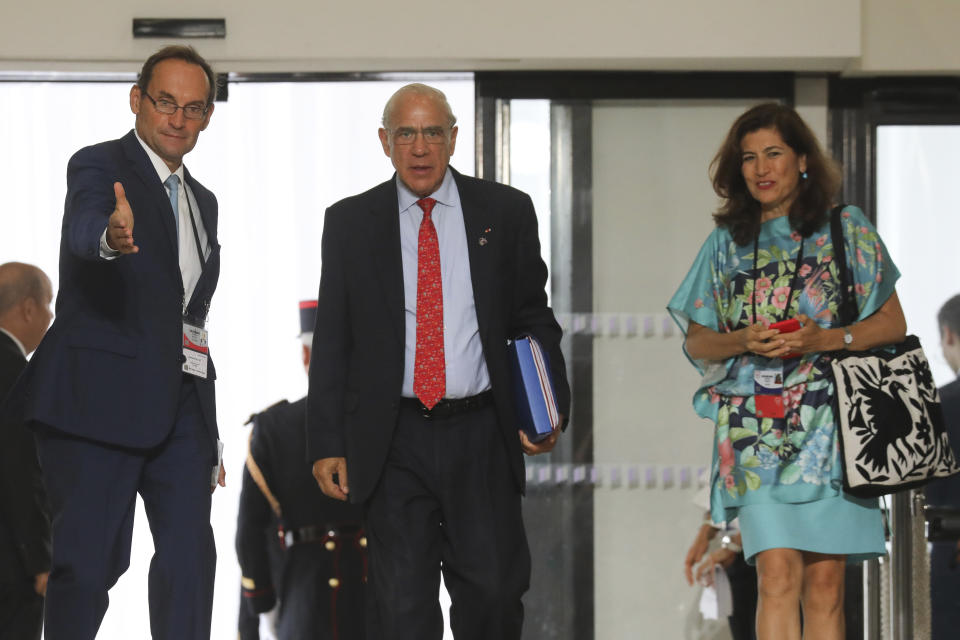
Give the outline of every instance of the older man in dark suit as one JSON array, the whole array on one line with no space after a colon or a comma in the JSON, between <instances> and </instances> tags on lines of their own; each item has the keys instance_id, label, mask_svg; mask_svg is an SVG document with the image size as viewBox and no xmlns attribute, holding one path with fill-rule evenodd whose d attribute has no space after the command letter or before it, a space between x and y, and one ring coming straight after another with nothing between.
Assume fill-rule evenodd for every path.
<instances>
[{"instance_id":1,"label":"older man in dark suit","mask_svg":"<svg viewBox=\"0 0 960 640\"><path fill-rule=\"evenodd\" d=\"M23 640L39 640L41 636L43 603L50 567L50 524L46 495L42 483L33 433L18 421L0 419L0 638L17 638ZM27 357L39 344L51 320L52 287L48 277L36 266L13 262L0 265L0 403L4 399L27 364Z\"/></svg>"},{"instance_id":2,"label":"older man in dark suit","mask_svg":"<svg viewBox=\"0 0 960 640\"><path fill-rule=\"evenodd\" d=\"M150 623L153 639L209 639L216 551L209 521L213 484L223 481L214 404L215 370L209 354L204 322L219 275L216 198L183 167L183 157L192 150L213 112L216 87L212 68L190 47L170 46L149 57L128 97L136 128L122 138L81 149L69 160L60 252L60 284L55 321L24 375L21 412L37 431L41 463L53 513L53 558L45 614L46 639L93 640L108 606L107 592L128 566L137 493L142 497L156 548L149 572Z\"/></svg>"},{"instance_id":3,"label":"older man in dark suit","mask_svg":"<svg viewBox=\"0 0 960 640\"><path fill-rule=\"evenodd\" d=\"M536 218L530 197L512 188L463 176L448 166L456 144L456 120L443 93L423 85L408 85L393 95L385 107L380 139L397 172L394 178L364 193L341 201L327 210L322 243L322 270L308 400L308 455L314 462L314 474L326 495L364 505L371 563L372 621L383 639L435 640L443 636L438 594L441 569L452 600L451 625L456 639L518 640L524 615L521 599L529 584L530 556L520 512L524 478L523 452L535 454L552 450L560 429L536 444L517 430L507 340L526 333L537 337L549 356L561 413L567 413L569 393L560 346L561 332L543 291L548 273L540 255Z\"/></svg>"}]
</instances>

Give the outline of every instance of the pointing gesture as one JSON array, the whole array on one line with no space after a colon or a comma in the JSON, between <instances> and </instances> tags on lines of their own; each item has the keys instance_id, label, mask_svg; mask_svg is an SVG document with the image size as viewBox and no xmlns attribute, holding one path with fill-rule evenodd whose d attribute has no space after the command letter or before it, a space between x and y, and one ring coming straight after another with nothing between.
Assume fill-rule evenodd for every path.
<instances>
[{"instance_id":1,"label":"pointing gesture","mask_svg":"<svg viewBox=\"0 0 960 640\"><path fill-rule=\"evenodd\" d=\"M134 216L125 195L124 188L120 182L114 182L114 188L116 203L115 208L109 219L106 236L107 243L110 248L123 254L135 253L139 251L133 240Z\"/></svg>"}]
</instances>

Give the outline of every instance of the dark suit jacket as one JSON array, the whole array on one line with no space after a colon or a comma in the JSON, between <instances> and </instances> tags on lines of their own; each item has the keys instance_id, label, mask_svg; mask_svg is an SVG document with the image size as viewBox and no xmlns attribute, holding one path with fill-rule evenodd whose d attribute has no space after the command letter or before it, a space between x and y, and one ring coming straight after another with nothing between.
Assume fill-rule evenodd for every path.
<instances>
[{"instance_id":1,"label":"dark suit jacket","mask_svg":"<svg viewBox=\"0 0 960 640\"><path fill-rule=\"evenodd\" d=\"M938 640L956 637L960 619L960 573L955 564L957 541L932 542L930 562L931 639ZM960 378L939 389L945 425L955 456L960 460ZM960 508L960 474L931 482L924 489L926 502L934 506Z\"/></svg>"},{"instance_id":2,"label":"dark suit jacket","mask_svg":"<svg viewBox=\"0 0 960 640\"><path fill-rule=\"evenodd\" d=\"M182 304L184 293L179 265L175 223L167 194L145 151L132 131L122 138L81 149L70 159L67 172L67 191L61 236L59 289L55 320L32 359L26 374L23 412L27 420L43 423L59 430L106 443L146 449L163 441L174 424L182 378ZM217 202L213 194L185 172L185 178L197 201L211 251L186 311L203 318L218 281ZM121 182L134 215L134 240L141 251L109 260L100 258L99 241L115 205L113 182ZM217 439L214 399L215 370L210 362L207 381L194 378L211 440Z\"/></svg>"},{"instance_id":3,"label":"dark suit jacket","mask_svg":"<svg viewBox=\"0 0 960 640\"><path fill-rule=\"evenodd\" d=\"M945 425L955 457L960 461L960 378L943 386L939 390ZM946 507L960 508L960 474L934 481L927 485L924 490L926 500L928 504Z\"/></svg>"},{"instance_id":4,"label":"dark suit jacket","mask_svg":"<svg viewBox=\"0 0 960 640\"><path fill-rule=\"evenodd\" d=\"M386 458L397 419L404 364L404 296L396 177L367 192L338 202L326 211L322 244L322 271L311 363L308 402L307 449L309 459L346 457L351 502L363 502L374 490ZM538 337L549 355L561 413L568 415L570 395L560 348L561 331L548 304L544 288L548 271L540 256L537 221L532 203L528 195L508 186L467 177L453 171L463 210L479 332L495 400L496 411L518 491L523 491L525 475L513 404L512 377L507 350L507 340L525 332Z\"/></svg>"},{"instance_id":5,"label":"dark suit jacket","mask_svg":"<svg viewBox=\"0 0 960 640\"><path fill-rule=\"evenodd\" d=\"M21 423L0 418L0 584L21 585L32 593L34 576L50 569L50 523L45 491L43 486L33 433ZM19 348L6 334L0 332L0 401L10 391L27 362Z\"/></svg>"}]
</instances>

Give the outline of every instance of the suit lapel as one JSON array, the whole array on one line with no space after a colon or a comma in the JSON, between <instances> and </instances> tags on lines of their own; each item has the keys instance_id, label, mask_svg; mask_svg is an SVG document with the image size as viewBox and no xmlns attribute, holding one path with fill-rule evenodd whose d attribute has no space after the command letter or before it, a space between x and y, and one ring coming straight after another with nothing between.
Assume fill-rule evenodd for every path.
<instances>
[{"instance_id":1,"label":"suit lapel","mask_svg":"<svg viewBox=\"0 0 960 640\"><path fill-rule=\"evenodd\" d=\"M396 182L396 177L380 185L373 193L374 197L368 214L372 219L369 227L372 231L371 240L372 264L375 270L375 277L379 281L387 308L387 315L401 344L405 343L405 313L403 267L401 249L398 204Z\"/></svg>"},{"instance_id":2,"label":"suit lapel","mask_svg":"<svg viewBox=\"0 0 960 640\"><path fill-rule=\"evenodd\" d=\"M501 249L498 239L494 213L490 208L488 202L469 180L451 168L457 185L463 212L476 314L481 338L486 342L493 305L493 287L496 281L494 267L497 263L496 257Z\"/></svg>"},{"instance_id":3,"label":"suit lapel","mask_svg":"<svg viewBox=\"0 0 960 640\"><path fill-rule=\"evenodd\" d=\"M164 228L173 261L178 264L178 253L177 234L173 214L165 188L160 181L155 168L132 130L121 139L124 151L130 162L130 165L139 178L148 197L143 200L153 206L155 215L159 218L161 226ZM138 212L134 210L135 222Z\"/></svg>"}]
</instances>

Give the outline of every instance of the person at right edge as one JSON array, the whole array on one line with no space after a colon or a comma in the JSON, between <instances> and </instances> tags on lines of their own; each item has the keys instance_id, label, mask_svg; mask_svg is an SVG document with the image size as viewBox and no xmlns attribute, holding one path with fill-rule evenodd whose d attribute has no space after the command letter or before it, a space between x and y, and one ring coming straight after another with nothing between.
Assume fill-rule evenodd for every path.
<instances>
[{"instance_id":1,"label":"person at right edge","mask_svg":"<svg viewBox=\"0 0 960 640\"><path fill-rule=\"evenodd\" d=\"M457 135L456 119L442 91L417 83L399 89L387 102L378 136L396 171L393 177L368 191L335 204L327 210L323 229L321 278L308 393L307 453L324 494L363 505L371 569L368 591L377 606L369 608L368 635L379 640L439 640L444 634L439 598L440 572L451 598L450 624L455 639L520 640L523 619L522 595L529 587L530 555L520 510L525 477L523 456L552 451L560 434L560 426L538 443L518 429L507 340L526 333L538 338L550 360L560 414L567 414L570 396L560 346L561 330L547 302L547 269L540 255L536 216L530 196L508 186L464 176L449 166Z\"/></svg>"},{"instance_id":2,"label":"person at right edge","mask_svg":"<svg viewBox=\"0 0 960 640\"><path fill-rule=\"evenodd\" d=\"M364 587L366 580L366 538L362 529L362 507L327 498L320 490L312 475L310 464L304 459L306 396L294 402L282 401L249 418L253 424L241 491L237 525L236 546L242 573L242 597L239 626L241 640L260 640L258 615L277 608L275 619L277 640L364 640ZM306 372L311 360L311 344L317 309L316 300L300 302L302 358Z\"/></svg>"},{"instance_id":3,"label":"person at right edge","mask_svg":"<svg viewBox=\"0 0 960 640\"><path fill-rule=\"evenodd\" d=\"M758 571L757 639L762 640L793 640L801 638L800 610L802 605L804 637L828 640L844 638L844 574L846 565L885 554L883 526L877 499L857 499L843 492L836 426L831 407L834 388L825 351L863 350L902 341L907 327L894 287L899 274L872 224L858 207L847 206L840 212L848 265L835 263L830 228L831 207L841 184L837 167L823 152L807 124L789 107L769 102L752 108L736 119L711 166L714 189L722 200L714 228L667 308L685 334L684 352L704 376L692 402L698 414L715 422L710 507L714 523L739 519L745 557ZM850 270L859 315L854 323L842 327L837 316L840 300L839 267ZM789 319L799 321L799 329L785 333L769 325Z\"/></svg>"},{"instance_id":4,"label":"person at right edge","mask_svg":"<svg viewBox=\"0 0 960 640\"><path fill-rule=\"evenodd\" d=\"M957 637L960 624L960 540L932 542L930 563L931 640L952 640ZM944 357L954 374L960 373L960 295L956 295L944 303L937 316L941 339L941 346ZM960 460L960 377L943 386L939 390L945 424L955 456ZM934 481L924 488L927 505L960 509L960 474Z\"/></svg>"}]
</instances>

